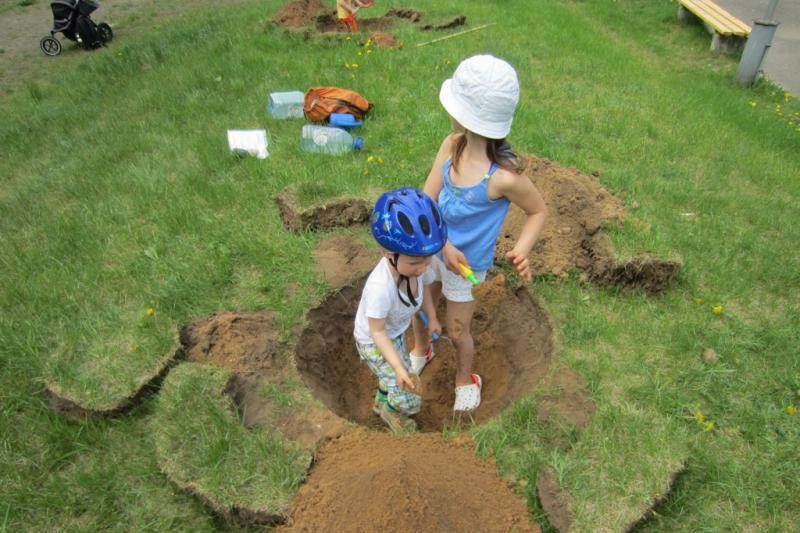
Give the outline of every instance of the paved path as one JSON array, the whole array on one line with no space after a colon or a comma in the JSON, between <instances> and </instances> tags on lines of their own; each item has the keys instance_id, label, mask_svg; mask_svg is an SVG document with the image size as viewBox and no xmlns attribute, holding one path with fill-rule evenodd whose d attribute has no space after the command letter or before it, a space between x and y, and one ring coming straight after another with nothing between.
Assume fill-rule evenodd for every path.
<instances>
[{"instance_id":1,"label":"paved path","mask_svg":"<svg viewBox=\"0 0 800 533\"><path fill-rule=\"evenodd\" d=\"M795 96L800 98L800 0L779 0L778 4L772 19L778 23L772 46L768 50L762 66L765 76ZM715 0L718 4L748 24L752 26L754 20L765 19L768 11L769 0Z\"/></svg>"}]
</instances>

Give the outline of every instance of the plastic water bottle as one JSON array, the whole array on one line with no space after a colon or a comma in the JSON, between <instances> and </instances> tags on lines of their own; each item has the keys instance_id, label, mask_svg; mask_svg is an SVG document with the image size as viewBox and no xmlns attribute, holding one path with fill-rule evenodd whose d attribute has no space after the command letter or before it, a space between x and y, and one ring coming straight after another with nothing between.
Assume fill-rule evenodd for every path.
<instances>
[{"instance_id":1,"label":"plastic water bottle","mask_svg":"<svg viewBox=\"0 0 800 533\"><path fill-rule=\"evenodd\" d=\"M289 91L285 92L276 92L270 93L268 100L268 110L272 117L280 119L293 118L301 118L305 115L303 110L304 102L304 93L300 91Z\"/></svg>"},{"instance_id":2,"label":"plastic water bottle","mask_svg":"<svg viewBox=\"0 0 800 533\"><path fill-rule=\"evenodd\" d=\"M344 130L339 128L311 125L304 125L302 129L302 134L301 145L304 150L310 152L334 154L334 155L341 154L354 150L360 150L363 145L363 139L360 137L354 137Z\"/></svg>"}]
</instances>

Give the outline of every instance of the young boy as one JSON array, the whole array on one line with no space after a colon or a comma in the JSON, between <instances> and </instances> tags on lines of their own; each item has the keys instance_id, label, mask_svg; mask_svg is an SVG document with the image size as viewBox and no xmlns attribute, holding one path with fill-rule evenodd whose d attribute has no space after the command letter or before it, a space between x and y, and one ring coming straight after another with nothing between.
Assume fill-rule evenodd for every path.
<instances>
[{"instance_id":1,"label":"young boy","mask_svg":"<svg viewBox=\"0 0 800 533\"><path fill-rule=\"evenodd\" d=\"M358 27L355 16L356 12L361 8L370 7L372 3L371 0L337 0L337 19L347 27L349 32L353 33L358 31Z\"/></svg>"},{"instance_id":2,"label":"young boy","mask_svg":"<svg viewBox=\"0 0 800 533\"><path fill-rule=\"evenodd\" d=\"M447 230L438 207L434 201L420 190L412 188L402 188L384 193L377 201L372 214L371 225L373 236L384 249L384 256L370 274L364 287L355 319L354 336L359 354L378 379L378 388L373 404L373 411L396 433L414 431L417 425L411 416L419 412L422 398L408 390L415 390L414 367L405 346L404 335L411 323L412 316L422 308L428 314L430 332L440 333L441 329L426 284L433 280L432 272L428 269L433 255L440 251L447 240Z\"/></svg>"}]
</instances>

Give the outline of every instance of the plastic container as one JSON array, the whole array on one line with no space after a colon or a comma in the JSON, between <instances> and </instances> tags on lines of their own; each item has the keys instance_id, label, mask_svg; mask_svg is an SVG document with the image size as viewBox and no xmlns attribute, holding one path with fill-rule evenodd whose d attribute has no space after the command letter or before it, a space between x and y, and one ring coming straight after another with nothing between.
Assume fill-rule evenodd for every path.
<instances>
[{"instance_id":1,"label":"plastic container","mask_svg":"<svg viewBox=\"0 0 800 533\"><path fill-rule=\"evenodd\" d=\"M349 130L349 129L361 126L361 121L357 120L354 115L347 113L331 113L329 117L329 122L330 126Z\"/></svg>"},{"instance_id":2,"label":"plastic container","mask_svg":"<svg viewBox=\"0 0 800 533\"><path fill-rule=\"evenodd\" d=\"M307 152L324 153L336 155L346 153L355 150L360 150L363 145L363 139L360 137L354 137L344 130L339 128L313 125L304 125L302 129L301 147Z\"/></svg>"},{"instance_id":3,"label":"plastic container","mask_svg":"<svg viewBox=\"0 0 800 533\"><path fill-rule=\"evenodd\" d=\"M293 118L302 118L304 115L303 105L304 107L304 93L300 91L288 91L284 92L274 92L269 94L268 101L268 110L272 117L280 119Z\"/></svg>"}]
</instances>

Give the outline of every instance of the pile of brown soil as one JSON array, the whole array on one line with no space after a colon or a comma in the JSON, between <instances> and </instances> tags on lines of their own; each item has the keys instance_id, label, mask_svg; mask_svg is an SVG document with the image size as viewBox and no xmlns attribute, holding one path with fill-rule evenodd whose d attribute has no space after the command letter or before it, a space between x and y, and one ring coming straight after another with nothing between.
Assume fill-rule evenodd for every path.
<instances>
[{"instance_id":1,"label":"pile of brown soil","mask_svg":"<svg viewBox=\"0 0 800 533\"><path fill-rule=\"evenodd\" d=\"M297 232L309 229L314 230L323 230L338 227L345 227L366 222L370 217L372 206L366 200L359 198L339 198L323 204L303 209L299 207L293 188L287 188L273 198L279 210L284 225L288 230Z\"/></svg>"},{"instance_id":2,"label":"pile of brown soil","mask_svg":"<svg viewBox=\"0 0 800 533\"><path fill-rule=\"evenodd\" d=\"M288 530L309 531L434 531L539 532L540 528L531 521L525 502L499 477L493 460L480 461L471 446L465 444L465 439L445 441L439 434L419 434L401 437L361 430L350 432L321 446L309 478L294 500Z\"/></svg>"}]
</instances>

